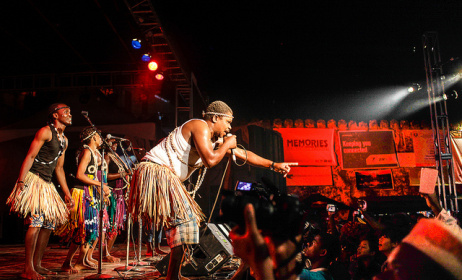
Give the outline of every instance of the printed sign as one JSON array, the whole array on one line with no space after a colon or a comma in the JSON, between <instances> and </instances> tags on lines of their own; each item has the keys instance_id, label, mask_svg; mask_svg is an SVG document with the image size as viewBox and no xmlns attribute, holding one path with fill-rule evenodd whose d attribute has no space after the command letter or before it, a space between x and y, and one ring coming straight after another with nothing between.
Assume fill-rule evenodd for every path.
<instances>
[{"instance_id":1,"label":"printed sign","mask_svg":"<svg viewBox=\"0 0 462 280\"><path fill-rule=\"evenodd\" d=\"M389 130L384 130L380 131L339 131L339 137L342 159L342 168L346 169L385 168L390 167L397 167L398 165L393 138L393 131Z\"/></svg>"},{"instance_id":2,"label":"printed sign","mask_svg":"<svg viewBox=\"0 0 462 280\"><path fill-rule=\"evenodd\" d=\"M330 166L337 165L334 149L334 129L310 128L281 128L277 129L274 129L281 133L284 143L284 162L298 162L300 166Z\"/></svg>"}]
</instances>

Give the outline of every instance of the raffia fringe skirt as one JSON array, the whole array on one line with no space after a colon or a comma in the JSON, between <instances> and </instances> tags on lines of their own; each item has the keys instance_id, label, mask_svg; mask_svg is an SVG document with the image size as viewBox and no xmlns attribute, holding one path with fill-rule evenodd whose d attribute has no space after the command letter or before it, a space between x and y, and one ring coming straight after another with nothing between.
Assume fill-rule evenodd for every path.
<instances>
[{"instance_id":1,"label":"raffia fringe skirt","mask_svg":"<svg viewBox=\"0 0 462 280\"><path fill-rule=\"evenodd\" d=\"M169 228L175 226L178 220L187 221L191 220L190 215L191 211L198 224L205 220L205 216L202 212L198 204L193 200L180 180L169 168L150 162L141 162L135 172L131 182L130 196L128 204L128 210L136 220L139 214L151 223L154 222L157 230L162 227Z\"/></svg>"},{"instance_id":2,"label":"raffia fringe skirt","mask_svg":"<svg viewBox=\"0 0 462 280\"><path fill-rule=\"evenodd\" d=\"M57 226L63 224L68 220L69 212L63 200L62 200L53 183L45 181L38 176L30 172L28 172L24 180L24 188L23 190L16 184L12 192L7 200L7 203L10 207L10 212L14 212L21 216L26 217L30 214L44 215L44 219L48 221L55 221Z\"/></svg>"}]
</instances>

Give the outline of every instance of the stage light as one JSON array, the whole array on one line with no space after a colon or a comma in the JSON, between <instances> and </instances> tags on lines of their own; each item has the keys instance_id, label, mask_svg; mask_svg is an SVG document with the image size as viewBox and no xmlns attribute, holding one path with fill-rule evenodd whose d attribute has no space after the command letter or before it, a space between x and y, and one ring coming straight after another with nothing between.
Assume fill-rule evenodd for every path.
<instances>
[{"instance_id":1,"label":"stage light","mask_svg":"<svg viewBox=\"0 0 462 280\"><path fill-rule=\"evenodd\" d=\"M444 100L453 100L458 99L458 95L457 91L454 90L448 94L444 93L442 97L443 97Z\"/></svg>"},{"instance_id":2,"label":"stage light","mask_svg":"<svg viewBox=\"0 0 462 280\"><path fill-rule=\"evenodd\" d=\"M148 67L150 71L156 71L158 69L158 65L155 61L151 61L150 63L149 61Z\"/></svg>"},{"instance_id":3,"label":"stage light","mask_svg":"<svg viewBox=\"0 0 462 280\"><path fill-rule=\"evenodd\" d=\"M408 92L410 93L418 91L422 89L420 84L419 83L416 83L412 84L412 85L408 87Z\"/></svg>"},{"instance_id":4,"label":"stage light","mask_svg":"<svg viewBox=\"0 0 462 280\"><path fill-rule=\"evenodd\" d=\"M135 49L140 49L141 47L141 40L135 38L135 39L132 40L132 47Z\"/></svg>"},{"instance_id":5,"label":"stage light","mask_svg":"<svg viewBox=\"0 0 462 280\"><path fill-rule=\"evenodd\" d=\"M141 59L143 62L148 62L152 59L151 58L150 54L147 53L143 55Z\"/></svg>"},{"instance_id":6,"label":"stage light","mask_svg":"<svg viewBox=\"0 0 462 280\"><path fill-rule=\"evenodd\" d=\"M155 76L156 79L160 81L164 79L164 77L163 73L157 73Z\"/></svg>"}]
</instances>

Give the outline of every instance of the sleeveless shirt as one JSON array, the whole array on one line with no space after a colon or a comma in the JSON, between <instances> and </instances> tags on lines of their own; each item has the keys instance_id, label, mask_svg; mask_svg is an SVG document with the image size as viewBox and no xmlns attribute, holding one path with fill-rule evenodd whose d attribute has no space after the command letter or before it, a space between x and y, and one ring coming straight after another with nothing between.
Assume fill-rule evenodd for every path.
<instances>
[{"instance_id":1,"label":"sleeveless shirt","mask_svg":"<svg viewBox=\"0 0 462 280\"><path fill-rule=\"evenodd\" d=\"M41 148L37 154L36 158L40 162L34 160L31 169L30 167L30 172L38 175L39 177L48 182L51 182L53 173L57 164L58 159L49 164L45 164L39 163L41 162L45 162L47 163L55 159L61 150L60 141L57 134L56 130L52 126L48 125L52 133L52 138L50 141L46 141Z\"/></svg>"},{"instance_id":2,"label":"sleeveless shirt","mask_svg":"<svg viewBox=\"0 0 462 280\"><path fill-rule=\"evenodd\" d=\"M97 177L97 173L98 167L95 163L96 161L93 156L89 148L85 147L84 149L86 149L90 151L90 161L86 168L85 172L85 175L92 175L93 177L93 179L98 180ZM80 180L76 179L76 183L74 187L75 188L80 189L84 189L84 186ZM77 165L77 169L80 162L81 158L83 155L83 151L82 151L79 156L79 161Z\"/></svg>"},{"instance_id":3,"label":"sleeveless shirt","mask_svg":"<svg viewBox=\"0 0 462 280\"><path fill-rule=\"evenodd\" d=\"M167 154L166 147L172 161L174 170L182 182L189 178L192 173L195 169L184 164L178 159L177 154L173 150L169 142L168 137L166 137L158 144L147 153L143 159L147 159L153 162L172 168ZM197 165L202 163L200 156L195 148L190 145L184 138L182 134L182 129L184 125L190 121L195 120L206 121L199 119L191 119L183 124L182 126L172 132L173 134L173 141L178 154L182 160L190 165Z\"/></svg>"}]
</instances>

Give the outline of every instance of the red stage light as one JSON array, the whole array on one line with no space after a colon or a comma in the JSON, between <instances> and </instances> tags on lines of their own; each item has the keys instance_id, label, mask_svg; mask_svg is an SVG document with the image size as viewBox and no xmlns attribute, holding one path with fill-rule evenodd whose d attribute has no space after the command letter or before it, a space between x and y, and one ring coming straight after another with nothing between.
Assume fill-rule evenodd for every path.
<instances>
[{"instance_id":1,"label":"red stage light","mask_svg":"<svg viewBox=\"0 0 462 280\"><path fill-rule=\"evenodd\" d=\"M157 73L155 76L156 79L159 80L163 80L164 79L164 75L161 73Z\"/></svg>"},{"instance_id":2,"label":"red stage light","mask_svg":"<svg viewBox=\"0 0 462 280\"><path fill-rule=\"evenodd\" d=\"M158 65L155 61L151 61L148 65L149 70L152 71L156 71L158 69Z\"/></svg>"}]
</instances>

